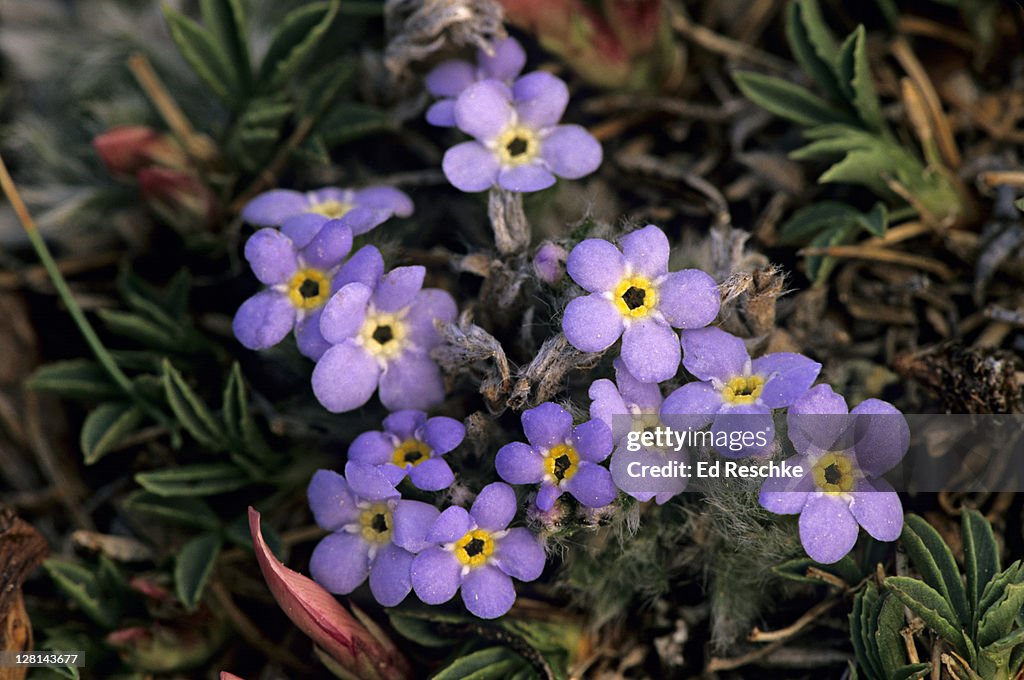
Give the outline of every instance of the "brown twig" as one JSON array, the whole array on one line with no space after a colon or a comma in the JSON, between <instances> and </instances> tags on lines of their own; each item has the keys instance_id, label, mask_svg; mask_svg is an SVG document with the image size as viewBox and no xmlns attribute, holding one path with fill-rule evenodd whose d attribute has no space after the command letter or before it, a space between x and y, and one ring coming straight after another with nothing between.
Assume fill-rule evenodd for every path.
<instances>
[{"instance_id":1,"label":"brown twig","mask_svg":"<svg viewBox=\"0 0 1024 680\"><path fill-rule=\"evenodd\" d=\"M949 121L942 109L939 97L932 82L923 66L911 49L905 38L900 37L893 41L892 52L917 87L929 116L939 151L949 167L955 169L959 167L962 161Z\"/></svg>"},{"instance_id":2,"label":"brown twig","mask_svg":"<svg viewBox=\"0 0 1024 680\"><path fill-rule=\"evenodd\" d=\"M705 670L710 673L715 672L731 670L756 662L768 656L775 651L781 648L784 644L786 640L781 640L770 643L761 648L740 656L731 658L712 657L709 661Z\"/></svg>"},{"instance_id":3,"label":"brown twig","mask_svg":"<svg viewBox=\"0 0 1024 680\"><path fill-rule=\"evenodd\" d=\"M952 280L956 275L944 264L931 258L872 246L849 245L845 246L811 247L803 249L797 253L804 256L815 255L823 255L841 258L859 259L900 264L932 273L947 281Z\"/></svg>"},{"instance_id":4,"label":"brown twig","mask_svg":"<svg viewBox=\"0 0 1024 680\"><path fill-rule=\"evenodd\" d=\"M774 71L785 72L791 70L791 65L785 61L745 43L721 35L701 25L694 23L686 14L684 9L676 2L670 5L670 24L673 29L685 38L709 51L727 58L758 64Z\"/></svg>"},{"instance_id":5,"label":"brown twig","mask_svg":"<svg viewBox=\"0 0 1024 680\"><path fill-rule=\"evenodd\" d=\"M754 642L767 642L784 641L794 636L839 602L840 598L833 597L818 603L790 625L774 631L762 631L755 626L747 639Z\"/></svg>"}]
</instances>

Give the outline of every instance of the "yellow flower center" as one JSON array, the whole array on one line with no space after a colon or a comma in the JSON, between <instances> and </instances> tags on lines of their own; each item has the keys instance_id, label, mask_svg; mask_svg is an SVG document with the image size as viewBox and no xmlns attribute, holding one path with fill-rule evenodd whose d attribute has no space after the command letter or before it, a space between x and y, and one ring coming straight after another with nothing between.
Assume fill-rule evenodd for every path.
<instances>
[{"instance_id":1,"label":"yellow flower center","mask_svg":"<svg viewBox=\"0 0 1024 680\"><path fill-rule=\"evenodd\" d=\"M853 491L855 479L853 463L848 456L835 452L829 452L820 458L815 464L812 470L813 479L820 490L831 494L838 494Z\"/></svg>"},{"instance_id":2,"label":"yellow flower center","mask_svg":"<svg viewBox=\"0 0 1024 680\"><path fill-rule=\"evenodd\" d=\"M544 462L547 473L554 478L558 483L569 479L578 471L579 456L576 450L570 444L561 444L552 448L548 451Z\"/></svg>"},{"instance_id":3,"label":"yellow flower center","mask_svg":"<svg viewBox=\"0 0 1024 680\"><path fill-rule=\"evenodd\" d=\"M392 359L401 353L405 345L404 341L407 335L407 327L398 314L382 312L372 312L367 315L360 333L360 337L366 350L376 357L382 359Z\"/></svg>"},{"instance_id":4,"label":"yellow flower center","mask_svg":"<svg viewBox=\"0 0 1024 680\"><path fill-rule=\"evenodd\" d=\"M360 531L362 538L368 542L380 544L390 542L392 533L392 518L391 511L386 503L374 503L363 509L359 517Z\"/></svg>"},{"instance_id":5,"label":"yellow flower center","mask_svg":"<svg viewBox=\"0 0 1024 680\"><path fill-rule=\"evenodd\" d=\"M473 568L481 566L485 564L494 551L494 542L490 533L480 528L467 533L455 543L454 553L459 562L463 565Z\"/></svg>"},{"instance_id":6,"label":"yellow flower center","mask_svg":"<svg viewBox=\"0 0 1024 680\"><path fill-rule=\"evenodd\" d=\"M722 399L728 403L744 405L754 403L761 395L766 381L763 377L757 374L748 376L736 376L730 379L722 389Z\"/></svg>"},{"instance_id":7,"label":"yellow flower center","mask_svg":"<svg viewBox=\"0 0 1024 680\"><path fill-rule=\"evenodd\" d=\"M395 465L403 468L407 466L414 466L418 465L426 460L431 456L432 450L425 442L410 438L402 442L394 449L392 461Z\"/></svg>"},{"instance_id":8,"label":"yellow flower center","mask_svg":"<svg viewBox=\"0 0 1024 680\"><path fill-rule=\"evenodd\" d=\"M511 126L499 135L496 143L499 157L501 164L505 166L517 166L530 162L538 155L540 148L540 142L535 132L524 126Z\"/></svg>"},{"instance_id":9,"label":"yellow flower center","mask_svg":"<svg viewBox=\"0 0 1024 680\"><path fill-rule=\"evenodd\" d=\"M655 309L658 301L657 290L651 281L641 276L634 276L622 279L614 291L612 300L617 309L622 315L632 318L642 318Z\"/></svg>"},{"instance_id":10,"label":"yellow flower center","mask_svg":"<svg viewBox=\"0 0 1024 680\"><path fill-rule=\"evenodd\" d=\"M330 294L330 288L327 274L317 269L307 267L296 272L288 283L288 293L290 301L295 307L306 310L319 308L326 302Z\"/></svg>"},{"instance_id":11,"label":"yellow flower center","mask_svg":"<svg viewBox=\"0 0 1024 680\"><path fill-rule=\"evenodd\" d=\"M354 207L350 204L335 200L329 200L311 205L306 212L322 215L330 219L339 219Z\"/></svg>"}]
</instances>

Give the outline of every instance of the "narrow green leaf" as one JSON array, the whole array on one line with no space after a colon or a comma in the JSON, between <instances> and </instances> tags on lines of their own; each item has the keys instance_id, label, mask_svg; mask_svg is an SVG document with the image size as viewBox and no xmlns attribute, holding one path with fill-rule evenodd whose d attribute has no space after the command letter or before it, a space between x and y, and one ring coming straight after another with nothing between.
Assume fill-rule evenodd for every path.
<instances>
[{"instance_id":1,"label":"narrow green leaf","mask_svg":"<svg viewBox=\"0 0 1024 680\"><path fill-rule=\"evenodd\" d=\"M860 212L851 205L836 201L820 201L798 209L793 214L781 227L779 236L781 244L790 245L796 245L805 243L819 233L824 230L849 224L860 216Z\"/></svg>"},{"instance_id":2,"label":"narrow green leaf","mask_svg":"<svg viewBox=\"0 0 1024 680\"><path fill-rule=\"evenodd\" d=\"M836 40L822 17L819 5L816 0L797 0L789 4L786 20L786 31L789 44L794 56L803 68L825 92L827 97L834 102L844 102L844 94L838 83L833 65L838 51Z\"/></svg>"},{"instance_id":3,"label":"narrow green leaf","mask_svg":"<svg viewBox=\"0 0 1024 680\"><path fill-rule=\"evenodd\" d=\"M952 552L937 531L920 516L909 513L906 518L901 540L906 551L915 567L921 574L924 581L942 595L956 614L960 629L972 630L972 619L961 575Z\"/></svg>"},{"instance_id":4,"label":"narrow green leaf","mask_svg":"<svg viewBox=\"0 0 1024 680\"><path fill-rule=\"evenodd\" d=\"M1016 619L1024 605L1024 583L1013 583L1007 585L1002 598L981 614L976 640L980 647L985 647L1010 634L1016 623Z\"/></svg>"},{"instance_id":5,"label":"narrow green leaf","mask_svg":"<svg viewBox=\"0 0 1024 680\"><path fill-rule=\"evenodd\" d=\"M344 102L333 105L325 114L315 128L318 135L330 146L335 146L362 138L383 131L393 129L395 125L391 118L376 108L367 105L354 102Z\"/></svg>"},{"instance_id":6,"label":"narrow green leaf","mask_svg":"<svg viewBox=\"0 0 1024 680\"><path fill-rule=\"evenodd\" d=\"M1007 635L983 647L982 651L992 656L1001 655L1012 650L1020 645L1024 645L1024 628L1018 627Z\"/></svg>"},{"instance_id":7,"label":"narrow green leaf","mask_svg":"<svg viewBox=\"0 0 1024 680\"><path fill-rule=\"evenodd\" d=\"M98 312L99 317L110 331L116 334L136 341L148 348L178 352L183 349L176 336L175 331L137 313L120 310L105 309Z\"/></svg>"},{"instance_id":8,"label":"narrow green leaf","mask_svg":"<svg viewBox=\"0 0 1024 680\"><path fill-rule=\"evenodd\" d=\"M183 498L164 497L145 491L137 491L124 500L124 507L128 511L162 519L174 523L210 530L218 529L221 523L219 517L205 501L197 498Z\"/></svg>"},{"instance_id":9,"label":"narrow green leaf","mask_svg":"<svg viewBox=\"0 0 1024 680\"><path fill-rule=\"evenodd\" d=\"M295 74L308 56L313 52L337 14L339 6L338 0L310 4L295 10L285 17L271 39L270 45L261 65L258 80L267 91L277 89Z\"/></svg>"},{"instance_id":10,"label":"narrow green leaf","mask_svg":"<svg viewBox=\"0 0 1024 680\"><path fill-rule=\"evenodd\" d=\"M735 81L745 96L759 106L779 116L805 126L811 126L834 123L849 123L849 117L806 89L785 80L753 72L740 71L733 74Z\"/></svg>"},{"instance_id":11,"label":"narrow green leaf","mask_svg":"<svg viewBox=\"0 0 1024 680\"><path fill-rule=\"evenodd\" d=\"M505 647L491 647L460 656L447 666L431 676L432 680L463 680L473 674L477 680L482 680L486 678L493 678L497 680L507 677L507 675L493 675L487 674L479 675L479 673L509 660L513 657L521 658L512 651Z\"/></svg>"},{"instance_id":12,"label":"narrow green leaf","mask_svg":"<svg viewBox=\"0 0 1024 680\"><path fill-rule=\"evenodd\" d=\"M342 58L331 62L306 79L302 86L299 109L303 117L317 120L327 112L344 87L349 83L356 74L359 62L354 58Z\"/></svg>"},{"instance_id":13,"label":"narrow green leaf","mask_svg":"<svg viewBox=\"0 0 1024 680\"><path fill-rule=\"evenodd\" d=\"M932 669L930 664L926 663L916 663L907 665L893 672L888 680L920 680L930 674Z\"/></svg>"},{"instance_id":14,"label":"narrow green leaf","mask_svg":"<svg viewBox=\"0 0 1024 680\"><path fill-rule=\"evenodd\" d=\"M876 202L872 209L867 214L859 213L857 217L857 223L873 236L880 237L884 236L888 226L889 217L887 208L882 202Z\"/></svg>"},{"instance_id":15,"label":"narrow green leaf","mask_svg":"<svg viewBox=\"0 0 1024 680\"><path fill-rule=\"evenodd\" d=\"M863 623L864 603L866 591L876 588L873 584L868 583L855 595L851 612L848 617L850 629L850 637L854 652L854 656L858 665L868 671L871 678L875 677L872 661L868 654L864 638Z\"/></svg>"},{"instance_id":16,"label":"narrow green leaf","mask_svg":"<svg viewBox=\"0 0 1024 680\"><path fill-rule=\"evenodd\" d=\"M200 0L200 7L205 27L224 48L230 58L237 79L242 88L243 94L249 91L252 81L252 71L250 61L245 11L241 0Z\"/></svg>"},{"instance_id":17,"label":"narrow green leaf","mask_svg":"<svg viewBox=\"0 0 1024 680\"><path fill-rule=\"evenodd\" d=\"M219 423L206 405L188 385L182 376L166 359L163 364L163 381L165 396L175 415L181 424L198 442L211 451L222 451L227 445L227 439Z\"/></svg>"},{"instance_id":18,"label":"narrow green leaf","mask_svg":"<svg viewBox=\"0 0 1024 680\"><path fill-rule=\"evenodd\" d=\"M164 4L163 9L172 38L187 62L212 93L233 109L237 103L232 86L234 79L230 58L214 37L194 21Z\"/></svg>"},{"instance_id":19,"label":"narrow green leaf","mask_svg":"<svg viewBox=\"0 0 1024 680\"><path fill-rule=\"evenodd\" d=\"M978 511L965 507L962 512L961 520L965 570L967 579L967 590L972 616L975 621L979 620L981 615L978 605L985 587L1000 570L999 549L991 525Z\"/></svg>"},{"instance_id":20,"label":"narrow green leaf","mask_svg":"<svg viewBox=\"0 0 1024 680\"><path fill-rule=\"evenodd\" d=\"M210 464L198 464L146 472L136 474L134 478L144 489L160 496L169 497L192 496L208 496L235 490L247 484L249 480L237 466L227 463L212 463Z\"/></svg>"},{"instance_id":21,"label":"narrow green leaf","mask_svg":"<svg viewBox=\"0 0 1024 680\"><path fill-rule=\"evenodd\" d=\"M962 631L959 627L956 615L949 603L939 592L926 583L910 577L893 576L886 579L884 585L923 620L925 624L957 649L961 656L970 657L968 647Z\"/></svg>"},{"instance_id":22,"label":"narrow green leaf","mask_svg":"<svg viewBox=\"0 0 1024 680\"><path fill-rule=\"evenodd\" d=\"M886 130L882 117L878 98L871 75L866 49L866 34L864 26L860 25L845 41L840 51L836 70L840 77L840 84L865 127L874 132L882 133Z\"/></svg>"},{"instance_id":23,"label":"narrow green leaf","mask_svg":"<svg viewBox=\"0 0 1024 680\"><path fill-rule=\"evenodd\" d=\"M119 402L109 402L101 405L90 412L85 419L80 435L80 444L84 457L84 462L88 465L94 464L110 452L129 434L137 428L143 417L142 411L135 404Z\"/></svg>"},{"instance_id":24,"label":"narrow green leaf","mask_svg":"<svg viewBox=\"0 0 1024 680\"><path fill-rule=\"evenodd\" d=\"M392 626L400 635L416 644L426 647L435 648L452 646L457 641L450 636L441 634L437 630L437 626L429 621L418 618L406 616L392 609L389 613L389 620Z\"/></svg>"},{"instance_id":25,"label":"narrow green leaf","mask_svg":"<svg viewBox=\"0 0 1024 680\"><path fill-rule=\"evenodd\" d=\"M907 657L905 645L900 632L904 625L904 605L895 597L890 595L885 597L879 613L875 635L875 641L884 675L889 677L907 664Z\"/></svg>"},{"instance_id":26,"label":"narrow green leaf","mask_svg":"<svg viewBox=\"0 0 1024 680\"><path fill-rule=\"evenodd\" d=\"M84 613L103 628L111 629L118 623L119 612L115 603L107 602L102 599L103 594L97 576L87 569L74 563L50 557L43 564L44 569L62 591L79 605Z\"/></svg>"},{"instance_id":27,"label":"narrow green leaf","mask_svg":"<svg viewBox=\"0 0 1024 680\"><path fill-rule=\"evenodd\" d=\"M819 584L826 583L822 579L808 574L808 570L812 567L838 578L851 587L862 579L863 575L857 565L855 560L848 555L837 562L832 564L821 564L808 557L796 558L785 562L772 568L773 572L781 577L801 582Z\"/></svg>"},{"instance_id":28,"label":"narrow green leaf","mask_svg":"<svg viewBox=\"0 0 1024 680\"><path fill-rule=\"evenodd\" d=\"M189 611L194 611L197 607L222 546L222 539L216 533L205 533L194 538L183 546L176 557L174 571L175 589L176 595Z\"/></svg>"},{"instance_id":29,"label":"narrow green leaf","mask_svg":"<svg viewBox=\"0 0 1024 680\"><path fill-rule=\"evenodd\" d=\"M837 223L835 227L822 232L808 244L816 248L822 248L846 244L852 242L856 229L855 225L848 223ZM826 255L813 255L806 258L807 276L817 285L821 285L828 279L837 263L836 258Z\"/></svg>"},{"instance_id":30,"label":"narrow green leaf","mask_svg":"<svg viewBox=\"0 0 1024 680\"><path fill-rule=\"evenodd\" d=\"M76 359L47 364L38 368L26 382L26 386L34 390L47 392L66 398L86 400L95 403L123 395L123 391L112 382L107 371L94 361L85 359Z\"/></svg>"},{"instance_id":31,"label":"narrow green leaf","mask_svg":"<svg viewBox=\"0 0 1024 680\"><path fill-rule=\"evenodd\" d=\"M979 617L997 602L1002 599L1008 585L1021 582L1024 577L1024 569L1020 561L1016 561L1004 570L995 575L984 588L978 605Z\"/></svg>"}]
</instances>

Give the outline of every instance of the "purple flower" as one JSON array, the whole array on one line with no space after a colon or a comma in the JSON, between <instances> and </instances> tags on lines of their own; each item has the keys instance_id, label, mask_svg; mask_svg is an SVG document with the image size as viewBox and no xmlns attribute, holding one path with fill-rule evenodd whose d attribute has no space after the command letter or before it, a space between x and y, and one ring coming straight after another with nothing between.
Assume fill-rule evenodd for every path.
<instances>
[{"instance_id":1,"label":"purple flower","mask_svg":"<svg viewBox=\"0 0 1024 680\"><path fill-rule=\"evenodd\" d=\"M714 442L727 441L729 446L715 446L721 455L735 457L763 454L768 448L753 442L757 433L762 431L769 445L775 436L770 410L789 406L807 392L819 373L821 365L800 354L783 352L769 354L752 361L741 339L716 327L682 331L683 366L700 381L684 384L667 397L662 408L662 418L675 429L700 429L713 422L712 429Z\"/></svg>"},{"instance_id":2,"label":"purple flower","mask_svg":"<svg viewBox=\"0 0 1024 680\"><path fill-rule=\"evenodd\" d=\"M525 582L535 580L543 571L545 556L543 547L537 538L525 528L506 529L516 513L516 499L514 491L506 484L495 482L483 488L469 511L457 506L450 507L443 511L433 524L426 538L435 545L419 553L412 562L411 573L412 586L417 596L426 604L440 604L449 601L461 587L463 601L470 612L481 618L492 619L508 612L516 597L511 577Z\"/></svg>"},{"instance_id":3,"label":"purple flower","mask_svg":"<svg viewBox=\"0 0 1024 680\"><path fill-rule=\"evenodd\" d=\"M546 242L538 248L533 260L533 269L539 279L552 286L557 285L565 275L567 255L565 248L560 245L550 242Z\"/></svg>"},{"instance_id":4,"label":"purple flower","mask_svg":"<svg viewBox=\"0 0 1024 680\"><path fill-rule=\"evenodd\" d=\"M461 422L447 417L428 418L425 412L414 410L401 410L393 413L383 420L384 431L371 431L360 434L349 446L346 474L351 483L359 489L356 479L366 479L379 477L392 487L397 486L407 475L416 488L428 491L436 491L447 488L454 480L454 474L442 456L457 447L465 437L465 428ZM385 488L377 478L368 485L372 488Z\"/></svg>"},{"instance_id":5,"label":"purple flower","mask_svg":"<svg viewBox=\"0 0 1024 680\"><path fill-rule=\"evenodd\" d=\"M786 461L804 470L799 478L768 477L760 491L760 504L770 511L781 514L799 514L799 531L802 544L810 558L822 563L834 563L849 552L856 542L859 525L879 541L893 541L901 535L903 512L898 494L881 476L893 468L906 454L909 443L909 429L900 411L887 402L875 399L865 400L847 414L847 402L827 385L817 385L794 403L787 413L788 432L797 454Z\"/></svg>"},{"instance_id":6,"label":"purple flower","mask_svg":"<svg viewBox=\"0 0 1024 680\"><path fill-rule=\"evenodd\" d=\"M317 524L331 533L316 546L310 560L310 571L312 578L330 592L338 594L349 594L369 577L370 589L376 600L384 606L395 606L407 596L412 587L410 572L414 554L431 545L425 538L440 512L428 503L400 499L396 491L391 497L380 500L369 500L357 495L342 476L330 470L317 470L308 486L308 500Z\"/></svg>"},{"instance_id":7,"label":"purple flower","mask_svg":"<svg viewBox=\"0 0 1024 680\"><path fill-rule=\"evenodd\" d=\"M659 382L669 379L677 372L680 359L679 340L673 328L701 328L714 320L721 306L717 285L707 273L694 269L668 272L669 244L665 234L657 226L650 225L622 237L620 250L607 240L585 239L570 252L567 264L568 274L590 294L573 299L565 309L562 323L565 336L574 347L586 352L601 352L622 336L621 356L629 372L641 382Z\"/></svg>"},{"instance_id":8,"label":"purple flower","mask_svg":"<svg viewBox=\"0 0 1024 680\"><path fill-rule=\"evenodd\" d=\"M324 307L320 320L320 330L324 339L332 345L319 359L311 377L314 393L325 409L337 413L351 410L364 405L378 388L381 402L388 410L432 408L444 400L442 374L428 352L440 342L435 326L435 321L452 322L456 314L456 305L450 294L440 289L421 289L425 273L423 266L398 267L383 276L383 261L377 248L368 245L354 255L345 266L350 272Z\"/></svg>"},{"instance_id":9,"label":"purple flower","mask_svg":"<svg viewBox=\"0 0 1024 680\"><path fill-rule=\"evenodd\" d=\"M495 462L498 474L506 481L513 484L540 484L536 502L540 510L549 512L562 492L567 491L586 507L602 507L611 503L617 494L610 472L599 464L611 453L613 443L610 429L603 421L595 419L573 428L572 416L564 409L550 401L523 412L521 420L529 444L515 442L505 445L498 451Z\"/></svg>"},{"instance_id":10,"label":"purple flower","mask_svg":"<svg viewBox=\"0 0 1024 680\"><path fill-rule=\"evenodd\" d=\"M493 55L489 55L483 50L478 50L476 66L465 60L450 60L439 65L427 74L425 82L427 90L433 95L441 98L428 109L426 115L427 121L435 126L452 127L456 126L455 111L455 100L464 90L477 81L491 79L510 85L525 65L526 55L520 43L513 38L509 37L493 43Z\"/></svg>"},{"instance_id":11,"label":"purple flower","mask_svg":"<svg viewBox=\"0 0 1024 680\"><path fill-rule=\"evenodd\" d=\"M307 358L318 359L328 347L319 330L319 321L324 305L346 278L345 267L338 267L352 248L352 234L350 228L340 220L330 220L309 240L298 242L285 231L268 228L260 229L247 240L244 252L256 277L268 287L247 300L241 305L233 320L233 328L236 338L246 347L254 350L265 349L277 344L294 328L299 349Z\"/></svg>"},{"instance_id":12,"label":"purple flower","mask_svg":"<svg viewBox=\"0 0 1024 680\"><path fill-rule=\"evenodd\" d=\"M513 192L537 191L554 185L556 175L569 179L578 179L596 170L602 161L602 147L585 129L577 125L557 125L568 102L568 90L564 82L547 72L533 72L517 80L511 89L497 80L483 80L468 87L459 95L454 107L455 120L459 128L476 139L453 146L445 153L442 164L445 175L456 188L466 192L482 191L496 185Z\"/></svg>"},{"instance_id":13,"label":"purple flower","mask_svg":"<svg viewBox=\"0 0 1024 680\"><path fill-rule=\"evenodd\" d=\"M306 240L311 239L328 219L341 219L356 236L369 231L393 215L407 217L413 213L413 201L403 192L390 186L373 186L358 190L329 187L307 192L279 189L268 191L253 198L243 209L241 215L244 222L263 227L276 227L291 223L290 227L292 231L306 234Z\"/></svg>"},{"instance_id":14,"label":"purple flower","mask_svg":"<svg viewBox=\"0 0 1024 680\"><path fill-rule=\"evenodd\" d=\"M616 446L610 462L611 473L616 486L641 502L654 498L659 506L685 489L688 478L678 477L659 481L659 487L671 487L664 490L652 491L635 489L637 482L630 480L627 469L630 462L638 462L642 465L662 466L671 460L689 464L689 452L685 448L678 451L652 447L643 447L638 451L629 451L626 447L626 438L631 431L641 431L659 427L667 427L661 420L660 413L663 397L657 384L640 382L629 372L621 358L616 358L613 363L616 373L616 380L600 379L592 383L589 390L591 417L602 421L611 429Z\"/></svg>"}]
</instances>

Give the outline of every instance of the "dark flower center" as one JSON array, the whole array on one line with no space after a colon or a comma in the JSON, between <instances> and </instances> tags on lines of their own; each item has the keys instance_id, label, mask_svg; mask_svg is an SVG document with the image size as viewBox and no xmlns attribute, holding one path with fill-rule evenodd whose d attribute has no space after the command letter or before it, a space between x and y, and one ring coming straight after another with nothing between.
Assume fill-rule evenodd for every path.
<instances>
[{"instance_id":1,"label":"dark flower center","mask_svg":"<svg viewBox=\"0 0 1024 680\"><path fill-rule=\"evenodd\" d=\"M317 281L307 278L302 283L299 288L299 292L302 297L308 299L317 297L320 293L320 285Z\"/></svg>"},{"instance_id":2,"label":"dark flower center","mask_svg":"<svg viewBox=\"0 0 1024 680\"><path fill-rule=\"evenodd\" d=\"M468 557L473 557L482 553L485 547L485 542L479 538L473 538L463 547L464 551Z\"/></svg>"},{"instance_id":3,"label":"dark flower center","mask_svg":"<svg viewBox=\"0 0 1024 680\"><path fill-rule=\"evenodd\" d=\"M562 455L554 459L554 476L560 481L564 479L567 470L569 470L572 466L572 462L568 455Z\"/></svg>"},{"instance_id":4,"label":"dark flower center","mask_svg":"<svg viewBox=\"0 0 1024 680\"><path fill-rule=\"evenodd\" d=\"M378 513L373 518L371 522L371 528L378 533L386 533L389 529L387 519L384 514Z\"/></svg>"},{"instance_id":5,"label":"dark flower center","mask_svg":"<svg viewBox=\"0 0 1024 680\"><path fill-rule=\"evenodd\" d=\"M378 325L372 334L373 339L377 342L382 345L386 344L392 340L394 336L390 325Z\"/></svg>"},{"instance_id":6,"label":"dark flower center","mask_svg":"<svg viewBox=\"0 0 1024 680\"><path fill-rule=\"evenodd\" d=\"M424 457L424 453L418 450L412 450L404 453L404 461L407 463L415 463Z\"/></svg>"},{"instance_id":7,"label":"dark flower center","mask_svg":"<svg viewBox=\"0 0 1024 680\"><path fill-rule=\"evenodd\" d=\"M623 293L621 297L623 301L630 310L634 310L644 305L646 294L644 289L631 286Z\"/></svg>"},{"instance_id":8,"label":"dark flower center","mask_svg":"<svg viewBox=\"0 0 1024 680\"><path fill-rule=\"evenodd\" d=\"M529 148L529 141L517 136L510 141L506 146L506 149L509 155L514 158L527 152Z\"/></svg>"},{"instance_id":9,"label":"dark flower center","mask_svg":"<svg viewBox=\"0 0 1024 680\"><path fill-rule=\"evenodd\" d=\"M825 481L830 484L838 484L842 480L843 474L838 465L834 463L825 468L824 473Z\"/></svg>"}]
</instances>

